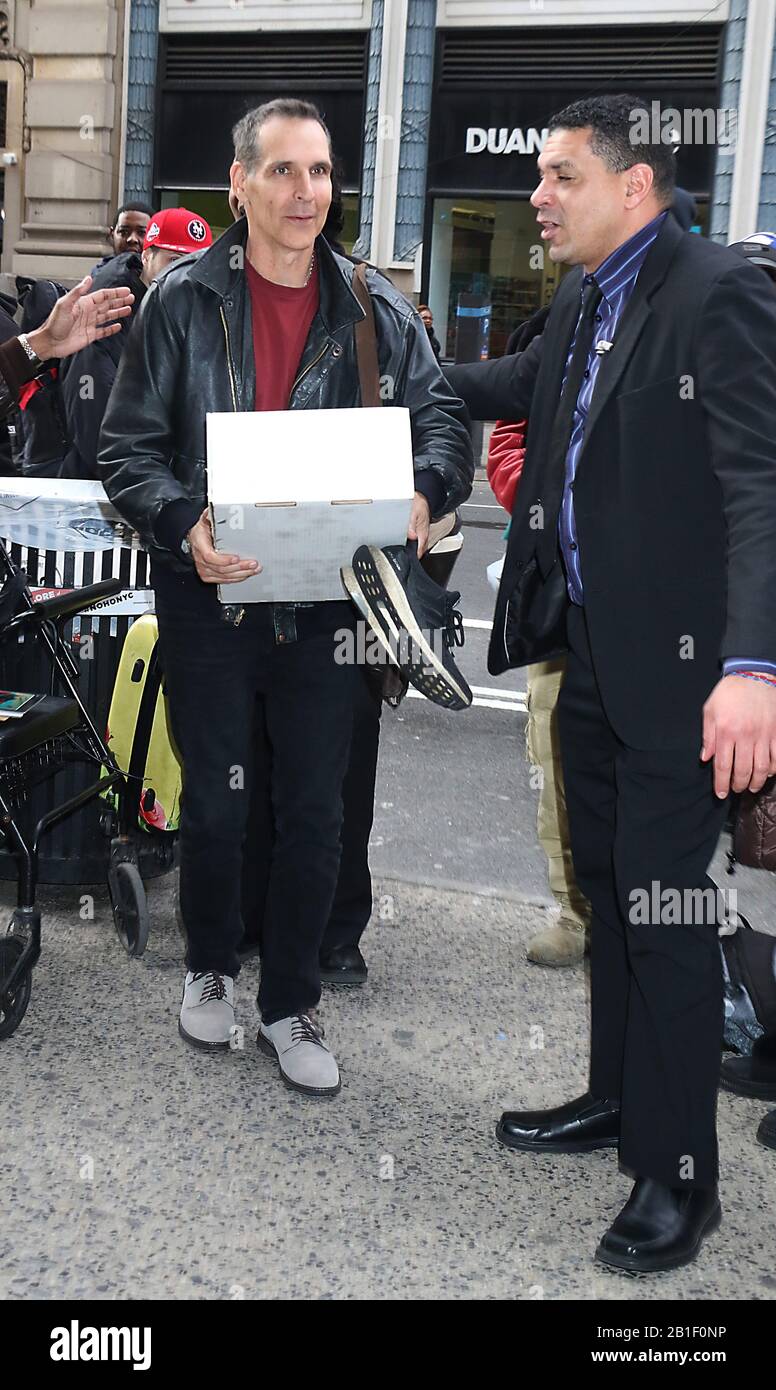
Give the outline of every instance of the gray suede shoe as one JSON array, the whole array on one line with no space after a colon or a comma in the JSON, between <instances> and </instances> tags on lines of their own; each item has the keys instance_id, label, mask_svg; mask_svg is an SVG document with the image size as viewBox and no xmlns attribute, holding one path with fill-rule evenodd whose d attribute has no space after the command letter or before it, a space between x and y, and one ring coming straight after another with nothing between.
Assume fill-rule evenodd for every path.
<instances>
[{"instance_id":1,"label":"gray suede shoe","mask_svg":"<svg viewBox=\"0 0 776 1390\"><path fill-rule=\"evenodd\" d=\"M180 1035L190 1044L204 1050L221 1050L229 1048L235 1022L233 1002L234 996L234 978L214 972L188 973L185 982L179 1024Z\"/></svg>"},{"instance_id":2,"label":"gray suede shoe","mask_svg":"<svg viewBox=\"0 0 776 1390\"><path fill-rule=\"evenodd\" d=\"M332 1096L340 1090L341 1083L337 1062L323 1040L322 1030L313 1022L307 1013L285 1018L269 1025L261 1023L257 1036L257 1045L264 1054L277 1062L284 1083L291 1088L313 1096Z\"/></svg>"}]
</instances>

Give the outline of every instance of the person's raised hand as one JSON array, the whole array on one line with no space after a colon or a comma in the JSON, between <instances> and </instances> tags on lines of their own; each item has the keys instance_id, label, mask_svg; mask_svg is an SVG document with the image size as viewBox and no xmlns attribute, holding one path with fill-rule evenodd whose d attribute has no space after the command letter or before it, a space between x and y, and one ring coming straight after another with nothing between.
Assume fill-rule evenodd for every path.
<instances>
[{"instance_id":1,"label":"person's raised hand","mask_svg":"<svg viewBox=\"0 0 776 1390\"><path fill-rule=\"evenodd\" d=\"M27 335L27 340L42 361L72 355L96 340L111 336L120 330L121 320L131 313L134 296L127 287L111 287L89 293L93 278L88 276L57 301L43 325Z\"/></svg>"},{"instance_id":2,"label":"person's raised hand","mask_svg":"<svg viewBox=\"0 0 776 1390\"><path fill-rule=\"evenodd\" d=\"M191 546L192 556L198 575L203 582L221 584L236 583L249 578L262 570L261 564L253 559L242 558L236 555L222 553L215 549L209 513L205 510L196 524L188 533L188 539Z\"/></svg>"}]
</instances>

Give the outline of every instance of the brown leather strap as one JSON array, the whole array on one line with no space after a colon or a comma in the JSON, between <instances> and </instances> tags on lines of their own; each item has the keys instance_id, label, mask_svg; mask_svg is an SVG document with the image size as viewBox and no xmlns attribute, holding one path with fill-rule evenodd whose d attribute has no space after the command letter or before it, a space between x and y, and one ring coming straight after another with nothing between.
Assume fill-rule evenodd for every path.
<instances>
[{"instance_id":1,"label":"brown leather strap","mask_svg":"<svg viewBox=\"0 0 776 1390\"><path fill-rule=\"evenodd\" d=\"M364 263L360 263L355 266L352 284L353 291L366 316L354 326L355 341L362 407L379 407L382 403L380 392L380 380L374 312L366 281L366 267Z\"/></svg>"}]
</instances>

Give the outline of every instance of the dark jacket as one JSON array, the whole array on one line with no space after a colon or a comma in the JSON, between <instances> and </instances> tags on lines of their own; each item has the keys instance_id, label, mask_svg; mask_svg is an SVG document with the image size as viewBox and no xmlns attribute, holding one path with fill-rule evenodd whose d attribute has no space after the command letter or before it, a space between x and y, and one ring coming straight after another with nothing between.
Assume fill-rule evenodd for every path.
<instances>
[{"instance_id":1,"label":"dark jacket","mask_svg":"<svg viewBox=\"0 0 776 1390\"><path fill-rule=\"evenodd\" d=\"M776 297L760 272L727 249L685 231L669 217L649 252L617 331L615 346L601 361L573 491L590 643L604 706L616 733L631 747L675 747L697 737L700 749L703 704L720 676L723 657L776 661L776 431ZM582 271L578 268L561 282L543 335L518 356L448 369L448 379L477 419L529 417L526 461L516 501L490 645L489 668L493 675L564 649L566 594L560 559L544 575L536 569L537 521L548 492L549 447L567 354L579 312ZM542 518L557 537L557 513Z\"/></svg>"},{"instance_id":2,"label":"dark jacket","mask_svg":"<svg viewBox=\"0 0 776 1390\"><path fill-rule=\"evenodd\" d=\"M205 413L254 410L255 374L250 305L241 263L248 224L242 217L206 251L174 262L147 293L125 351L101 432L98 473L114 506L144 538L157 565L180 570L191 568L176 549L182 536L197 519L206 502ZM393 390L391 403L410 409L416 486L429 497L433 516L452 510L469 495L473 476L473 456L462 403L451 393L436 362L421 321L405 298L382 275L369 271L367 277L375 314L381 376ZM312 324L289 403L289 409L315 409L359 406L360 396L353 327L364 315L350 287L355 267L319 238L316 244L320 276L320 306Z\"/></svg>"},{"instance_id":3,"label":"dark jacket","mask_svg":"<svg viewBox=\"0 0 776 1390\"><path fill-rule=\"evenodd\" d=\"M58 372L59 363L51 362L48 369L36 378L34 391L23 393L24 404L19 413L21 456L21 470L26 475L46 477L62 476L64 459L67 449L67 433ZM66 293L65 287L56 281L16 275L18 302L21 307L20 332L29 334L45 322L58 299Z\"/></svg>"},{"instance_id":4,"label":"dark jacket","mask_svg":"<svg viewBox=\"0 0 776 1390\"><path fill-rule=\"evenodd\" d=\"M62 473L65 477L92 479L97 477L97 457L99 433L124 349L137 311L147 289L141 278L142 264L140 256L132 251L109 258L103 267L95 272L92 291L116 287L128 287L135 296L132 313L122 320L119 332L90 344L60 363L59 372L68 441Z\"/></svg>"}]
</instances>

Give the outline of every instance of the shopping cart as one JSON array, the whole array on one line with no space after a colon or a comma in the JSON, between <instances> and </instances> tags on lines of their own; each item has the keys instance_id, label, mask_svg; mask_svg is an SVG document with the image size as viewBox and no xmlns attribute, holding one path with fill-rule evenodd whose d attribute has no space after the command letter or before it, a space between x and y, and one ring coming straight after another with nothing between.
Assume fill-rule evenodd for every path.
<instances>
[{"instance_id":1,"label":"shopping cart","mask_svg":"<svg viewBox=\"0 0 776 1390\"><path fill-rule=\"evenodd\" d=\"M42 644L52 668L49 694L38 694L22 716L0 721L0 831L17 864L17 904L4 934L0 934L0 1039L10 1037L18 1027L29 1005L32 971L41 954L41 915L36 906L39 845L44 834L55 823L112 787L116 794L116 817L109 849L108 882L116 928L130 955L142 955L148 936L149 914L134 835L138 790L130 794L131 779L121 771L91 719L78 692L78 665L63 638L64 623L100 600L120 592L121 582L113 578L38 602L33 599L24 571L18 567L0 540L0 672L8 643L24 640ZM23 809L32 788L53 777L74 762L94 767L94 780L65 801L50 808L31 828L25 827Z\"/></svg>"}]
</instances>

